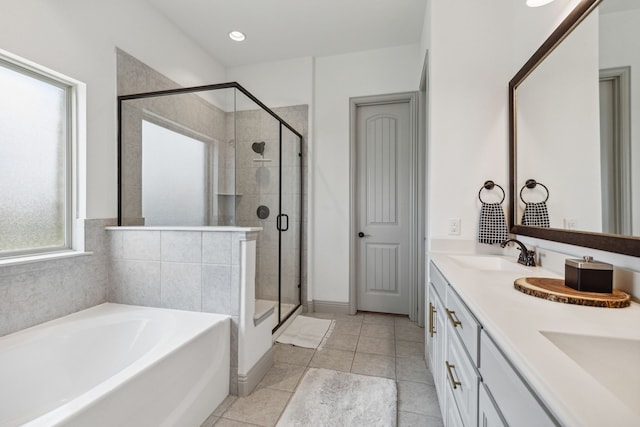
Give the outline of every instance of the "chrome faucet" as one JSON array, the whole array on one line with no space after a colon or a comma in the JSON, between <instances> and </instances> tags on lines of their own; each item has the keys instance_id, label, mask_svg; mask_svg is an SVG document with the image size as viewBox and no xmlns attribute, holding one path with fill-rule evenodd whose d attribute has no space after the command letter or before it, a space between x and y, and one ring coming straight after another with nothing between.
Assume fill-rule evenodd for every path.
<instances>
[{"instance_id":1,"label":"chrome faucet","mask_svg":"<svg viewBox=\"0 0 640 427\"><path fill-rule=\"evenodd\" d=\"M513 242L519 245L520 254L517 262L526 266L536 266L535 257L535 250L528 250L525 245L521 242L515 239L508 239L499 244L503 249L509 242Z\"/></svg>"}]
</instances>

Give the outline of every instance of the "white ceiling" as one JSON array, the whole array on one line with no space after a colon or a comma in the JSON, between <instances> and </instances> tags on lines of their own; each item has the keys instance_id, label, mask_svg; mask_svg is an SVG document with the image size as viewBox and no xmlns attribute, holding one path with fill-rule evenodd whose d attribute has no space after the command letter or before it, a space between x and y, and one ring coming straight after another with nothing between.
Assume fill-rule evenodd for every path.
<instances>
[{"instance_id":1,"label":"white ceiling","mask_svg":"<svg viewBox=\"0 0 640 427\"><path fill-rule=\"evenodd\" d=\"M426 0L147 0L192 39L227 67L309 56L323 56L416 43L420 40L425 14ZM248 38L242 43L232 42L227 35L232 30L241 30Z\"/></svg>"}]
</instances>

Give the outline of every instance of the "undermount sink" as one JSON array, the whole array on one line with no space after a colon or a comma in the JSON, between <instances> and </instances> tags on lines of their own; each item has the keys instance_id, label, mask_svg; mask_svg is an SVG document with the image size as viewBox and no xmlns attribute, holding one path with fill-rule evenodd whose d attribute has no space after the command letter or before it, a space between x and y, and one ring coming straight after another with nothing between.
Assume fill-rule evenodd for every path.
<instances>
[{"instance_id":1,"label":"undermount sink","mask_svg":"<svg viewBox=\"0 0 640 427\"><path fill-rule=\"evenodd\" d=\"M511 260L500 256L480 255L449 255L449 257L459 265L464 268L489 271L505 271L516 272L531 271L528 267L518 264L515 259Z\"/></svg>"},{"instance_id":2,"label":"undermount sink","mask_svg":"<svg viewBox=\"0 0 640 427\"><path fill-rule=\"evenodd\" d=\"M633 411L640 414L640 367L640 340L599 336L582 335L549 331L540 331L540 333L602 385Z\"/></svg>"}]
</instances>

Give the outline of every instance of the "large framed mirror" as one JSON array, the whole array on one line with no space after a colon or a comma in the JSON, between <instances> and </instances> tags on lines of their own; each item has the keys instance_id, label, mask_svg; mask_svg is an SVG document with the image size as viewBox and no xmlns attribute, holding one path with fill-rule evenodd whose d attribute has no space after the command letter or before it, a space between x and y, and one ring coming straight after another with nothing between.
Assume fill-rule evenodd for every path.
<instances>
[{"instance_id":1,"label":"large framed mirror","mask_svg":"<svg viewBox=\"0 0 640 427\"><path fill-rule=\"evenodd\" d=\"M640 257L640 82L640 49L640 2L636 0L582 0L509 82L510 194L509 211L511 233Z\"/></svg>"}]
</instances>

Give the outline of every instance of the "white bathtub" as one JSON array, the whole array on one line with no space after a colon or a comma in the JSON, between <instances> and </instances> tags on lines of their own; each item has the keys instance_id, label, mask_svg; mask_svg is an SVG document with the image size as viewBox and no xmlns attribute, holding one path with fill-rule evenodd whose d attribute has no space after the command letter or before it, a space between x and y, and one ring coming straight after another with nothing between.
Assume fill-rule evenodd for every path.
<instances>
[{"instance_id":1,"label":"white bathtub","mask_svg":"<svg viewBox=\"0 0 640 427\"><path fill-rule=\"evenodd\" d=\"M199 426L227 395L229 390L230 323L229 316L107 303L0 338L0 426L26 425L31 426Z\"/></svg>"}]
</instances>

